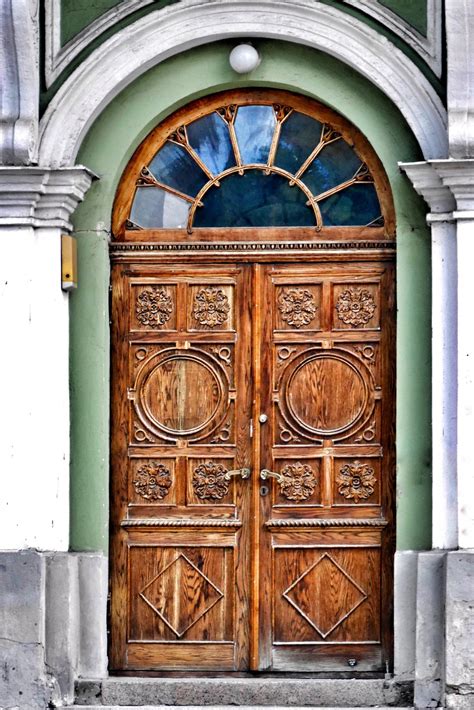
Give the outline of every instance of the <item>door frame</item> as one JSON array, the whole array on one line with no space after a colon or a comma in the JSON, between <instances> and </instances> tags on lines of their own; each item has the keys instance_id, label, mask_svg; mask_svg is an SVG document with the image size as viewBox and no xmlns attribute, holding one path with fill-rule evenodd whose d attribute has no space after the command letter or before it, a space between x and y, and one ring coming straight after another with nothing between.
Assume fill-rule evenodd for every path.
<instances>
[{"instance_id":1,"label":"door frame","mask_svg":"<svg viewBox=\"0 0 474 710\"><path fill-rule=\"evenodd\" d=\"M380 262L395 263L395 241L381 238L378 242L374 240L362 244L356 241L325 242L283 243L277 241L278 230L286 237L288 231L264 228L260 231L265 238L271 235L272 241L262 241L228 244L225 251L205 242L190 246L183 259L183 250L176 247L173 241L168 242L168 248L164 255L161 243L141 243L115 242L110 245L112 264L151 263L155 266L186 263L190 266L213 266L240 263L255 266L256 271L262 265L276 262L284 264L297 264L353 263L355 259L359 262L369 263L375 261ZM383 567L383 588L390 589L388 615L391 621L386 627L382 646L386 644L390 658L386 660L393 669L393 557L395 550L395 512L393 501L391 511L387 511L390 523L383 533L386 552L391 562ZM259 628L256 623L253 627L250 648L251 670L258 667ZM258 571L256 563L251 578L251 604L253 609L258 606L259 590ZM255 436L253 468L255 468L259 437ZM228 236L229 230L212 230L214 238L218 231ZM254 422L259 403L255 401ZM253 342L254 352L260 351ZM310 238L314 239L314 231L311 230ZM148 671L151 676L157 671ZM253 538L256 530L251 533ZM250 230L245 230L247 236Z\"/></svg>"}]
</instances>

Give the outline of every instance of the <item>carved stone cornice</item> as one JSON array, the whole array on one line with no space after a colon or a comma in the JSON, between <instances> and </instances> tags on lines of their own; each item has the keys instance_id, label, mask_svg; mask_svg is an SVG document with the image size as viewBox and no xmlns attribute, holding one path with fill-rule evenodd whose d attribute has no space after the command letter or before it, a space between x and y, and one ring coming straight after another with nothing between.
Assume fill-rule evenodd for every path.
<instances>
[{"instance_id":1,"label":"carved stone cornice","mask_svg":"<svg viewBox=\"0 0 474 710\"><path fill-rule=\"evenodd\" d=\"M444 186L450 190L455 200L455 211L454 215L456 219L474 219L474 159L446 160L429 161L441 180ZM474 134L473 136L473 149L474 147Z\"/></svg>"},{"instance_id":2,"label":"carved stone cornice","mask_svg":"<svg viewBox=\"0 0 474 710\"><path fill-rule=\"evenodd\" d=\"M37 155L39 109L38 35L38 4L36 0L0 0L0 65L1 69L0 94L0 165L29 164L36 161Z\"/></svg>"},{"instance_id":3,"label":"carved stone cornice","mask_svg":"<svg viewBox=\"0 0 474 710\"><path fill-rule=\"evenodd\" d=\"M399 163L399 167L408 176L416 191L425 201L428 205L433 216L435 215L442 216L446 219L451 219L456 205L454 197L448 186L444 185L441 179L431 161L427 162Z\"/></svg>"},{"instance_id":4,"label":"carved stone cornice","mask_svg":"<svg viewBox=\"0 0 474 710\"><path fill-rule=\"evenodd\" d=\"M77 166L52 170L38 167L11 167L0 167L0 226L19 227L58 227L64 230L72 230L70 218L80 201L82 201L95 175L84 166Z\"/></svg>"},{"instance_id":5,"label":"carved stone cornice","mask_svg":"<svg viewBox=\"0 0 474 710\"><path fill-rule=\"evenodd\" d=\"M425 200L430 207L433 217L438 214L443 213L454 219L474 219L474 159L448 159L414 163L399 163L400 168L406 173L416 190Z\"/></svg>"}]
</instances>

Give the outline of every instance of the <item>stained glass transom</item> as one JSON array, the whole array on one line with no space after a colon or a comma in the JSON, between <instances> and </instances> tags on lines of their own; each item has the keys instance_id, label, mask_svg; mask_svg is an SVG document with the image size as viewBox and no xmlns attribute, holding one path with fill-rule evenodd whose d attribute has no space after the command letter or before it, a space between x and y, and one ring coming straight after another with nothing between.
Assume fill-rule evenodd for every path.
<instances>
[{"instance_id":1,"label":"stained glass transom","mask_svg":"<svg viewBox=\"0 0 474 710\"><path fill-rule=\"evenodd\" d=\"M379 226L382 222L381 209L373 178L367 166L346 139L329 125L288 106L255 104L224 106L181 126L167 138L147 165L143 165L137 183L127 223L128 229L187 228L189 232L194 227L282 227Z\"/></svg>"}]
</instances>

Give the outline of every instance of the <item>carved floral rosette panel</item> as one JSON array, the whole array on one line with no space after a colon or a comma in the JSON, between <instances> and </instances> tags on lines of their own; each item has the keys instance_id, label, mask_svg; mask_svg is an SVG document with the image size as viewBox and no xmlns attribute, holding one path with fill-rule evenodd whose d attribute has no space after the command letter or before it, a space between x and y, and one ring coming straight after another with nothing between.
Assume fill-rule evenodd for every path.
<instances>
[{"instance_id":1,"label":"carved floral rosette panel","mask_svg":"<svg viewBox=\"0 0 474 710\"><path fill-rule=\"evenodd\" d=\"M280 472L281 478L279 482L281 496L288 500L298 503L305 501L313 497L318 481L313 469L309 464L298 461L292 464L287 464L281 468Z\"/></svg>"},{"instance_id":2,"label":"carved floral rosette panel","mask_svg":"<svg viewBox=\"0 0 474 710\"><path fill-rule=\"evenodd\" d=\"M379 504L380 477L379 473L380 463L380 458L372 459L346 459L336 460L334 465L335 473L334 479L335 487L334 493L339 505L352 504L359 506L368 504L373 505Z\"/></svg>"},{"instance_id":3,"label":"carved floral rosette panel","mask_svg":"<svg viewBox=\"0 0 474 710\"><path fill-rule=\"evenodd\" d=\"M315 319L317 308L313 294L308 289L300 288L289 288L282 291L278 298L278 307L281 315L281 319L290 326L298 329L309 324Z\"/></svg>"},{"instance_id":4,"label":"carved floral rosette panel","mask_svg":"<svg viewBox=\"0 0 474 710\"><path fill-rule=\"evenodd\" d=\"M200 289L194 298L193 313L194 319L200 324L212 328L222 325L228 319L230 308L228 297L222 289L210 286L205 288Z\"/></svg>"},{"instance_id":5,"label":"carved floral rosette panel","mask_svg":"<svg viewBox=\"0 0 474 710\"><path fill-rule=\"evenodd\" d=\"M226 497L229 491L229 480L226 476L228 469L222 464L211 461L207 461L200 464L194 469L192 483L194 491L197 497L202 500L218 501Z\"/></svg>"},{"instance_id":6,"label":"carved floral rosette panel","mask_svg":"<svg viewBox=\"0 0 474 710\"><path fill-rule=\"evenodd\" d=\"M152 501L163 500L168 494L172 485L172 479L169 467L161 463L153 461L137 467L132 481L136 494L145 500Z\"/></svg>"},{"instance_id":7,"label":"carved floral rosette panel","mask_svg":"<svg viewBox=\"0 0 474 710\"><path fill-rule=\"evenodd\" d=\"M154 329L163 326L170 320L174 305L172 298L162 287L153 286L141 289L137 296L136 309L136 318L143 326L147 326Z\"/></svg>"}]
</instances>

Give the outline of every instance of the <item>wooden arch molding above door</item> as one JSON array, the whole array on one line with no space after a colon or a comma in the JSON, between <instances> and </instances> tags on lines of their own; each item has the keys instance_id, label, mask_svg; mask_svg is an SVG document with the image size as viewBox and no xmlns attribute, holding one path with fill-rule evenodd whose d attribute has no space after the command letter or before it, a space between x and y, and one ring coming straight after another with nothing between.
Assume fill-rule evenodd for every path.
<instances>
[{"instance_id":1,"label":"wooden arch molding above door","mask_svg":"<svg viewBox=\"0 0 474 710\"><path fill-rule=\"evenodd\" d=\"M112 269L111 618L110 662L112 671L385 671L392 658L392 569L394 545L394 325L394 211L387 177L366 139L342 117L308 98L278 91L242 90L213 95L179 110L154 129L135 152L118 187L113 216Z\"/></svg>"}]
</instances>

